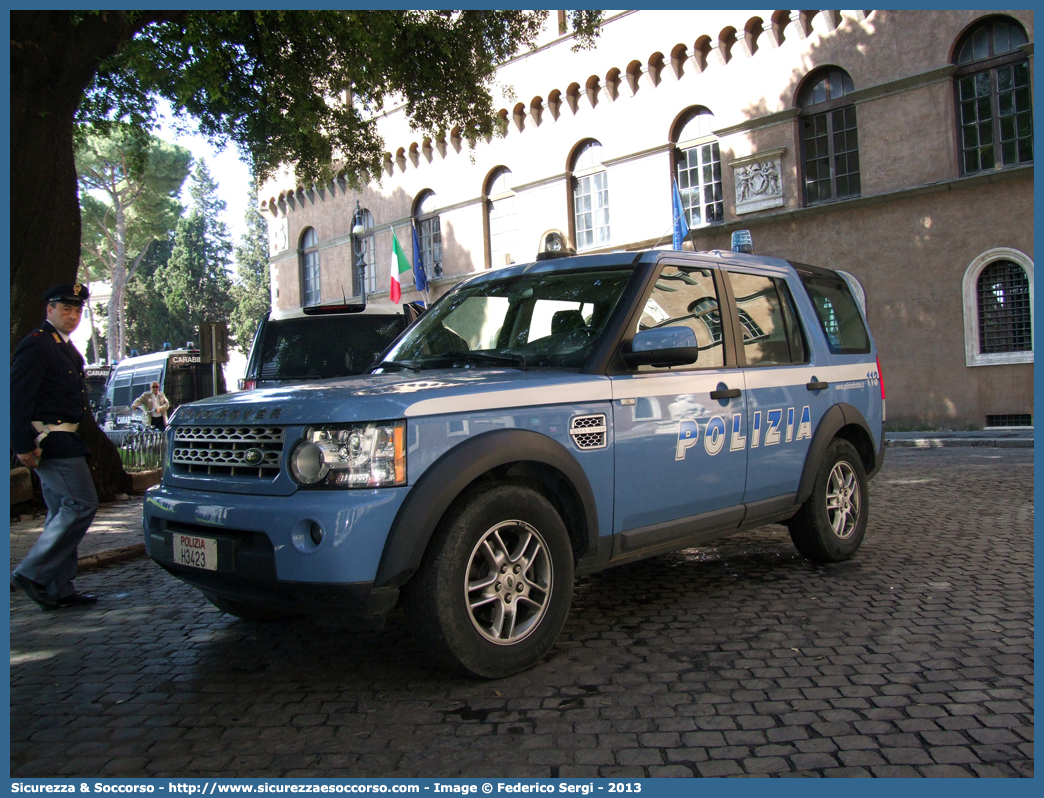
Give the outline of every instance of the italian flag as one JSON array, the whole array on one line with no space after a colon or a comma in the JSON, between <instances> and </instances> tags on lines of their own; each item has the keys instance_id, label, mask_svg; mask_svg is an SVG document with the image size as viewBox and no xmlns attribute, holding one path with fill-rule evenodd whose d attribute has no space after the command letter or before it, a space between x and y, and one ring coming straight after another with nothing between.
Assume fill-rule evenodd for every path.
<instances>
[{"instance_id":1,"label":"italian flag","mask_svg":"<svg viewBox=\"0 0 1044 798\"><path fill-rule=\"evenodd\" d=\"M411 267L393 231L393 242L390 269L390 297L393 303L399 303L401 298L401 287L399 278L399 274L403 272L408 271Z\"/></svg>"}]
</instances>

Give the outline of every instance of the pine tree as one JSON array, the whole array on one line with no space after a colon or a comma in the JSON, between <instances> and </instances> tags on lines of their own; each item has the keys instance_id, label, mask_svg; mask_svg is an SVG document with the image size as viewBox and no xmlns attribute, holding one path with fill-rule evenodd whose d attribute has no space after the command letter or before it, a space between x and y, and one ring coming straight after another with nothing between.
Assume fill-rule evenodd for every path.
<instances>
[{"instance_id":1,"label":"pine tree","mask_svg":"<svg viewBox=\"0 0 1044 798\"><path fill-rule=\"evenodd\" d=\"M118 362L126 353L126 286L154 241L165 236L173 229L182 210L177 198L189 170L191 155L187 149L150 135L147 149L142 153L134 129L125 124L108 135L88 135L77 150L78 177L81 190L82 234L82 262L91 278L107 280L112 288L107 310L106 336L109 362Z\"/></svg>"},{"instance_id":2,"label":"pine tree","mask_svg":"<svg viewBox=\"0 0 1044 798\"><path fill-rule=\"evenodd\" d=\"M166 268L157 271L154 282L157 290L161 292L171 314L194 329L203 321L228 322L232 308L230 267L232 247L227 227L218 217L226 205L216 194L217 184L213 181L205 161L200 159L192 175L190 186L191 210L179 220L175 233L173 249Z\"/></svg>"},{"instance_id":3,"label":"pine tree","mask_svg":"<svg viewBox=\"0 0 1044 798\"><path fill-rule=\"evenodd\" d=\"M235 251L237 283L233 286L232 295L234 306L231 314L230 331L237 347L246 355L249 350L260 319L271 307L270 273L269 269L267 224L255 205L254 197L252 193L245 215L247 230Z\"/></svg>"},{"instance_id":4,"label":"pine tree","mask_svg":"<svg viewBox=\"0 0 1044 798\"><path fill-rule=\"evenodd\" d=\"M127 343L129 348L138 350L141 354L162 350L164 344L168 343L174 348L180 348L188 341L196 341L196 332L186 318L175 315L168 307L164 293L159 283L163 271L167 268L174 246L174 232L153 243L132 278L128 281L126 295Z\"/></svg>"}]
</instances>

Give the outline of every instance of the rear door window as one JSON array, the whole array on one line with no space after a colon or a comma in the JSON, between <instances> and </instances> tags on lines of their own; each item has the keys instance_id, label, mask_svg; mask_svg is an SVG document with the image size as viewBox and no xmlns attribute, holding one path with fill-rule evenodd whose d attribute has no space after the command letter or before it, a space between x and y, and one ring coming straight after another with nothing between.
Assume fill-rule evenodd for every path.
<instances>
[{"instance_id":1,"label":"rear door window","mask_svg":"<svg viewBox=\"0 0 1044 798\"><path fill-rule=\"evenodd\" d=\"M870 340L856 301L846 283L839 274L799 271L802 282L815 308L819 321L827 340L830 351L835 354L857 354L870 352Z\"/></svg>"},{"instance_id":2,"label":"rear door window","mask_svg":"<svg viewBox=\"0 0 1044 798\"><path fill-rule=\"evenodd\" d=\"M793 310L789 293L784 281L770 277L729 271L728 275L733 289L743 338L743 349L747 366L761 366L782 365L806 362L804 341Z\"/></svg>"}]
</instances>

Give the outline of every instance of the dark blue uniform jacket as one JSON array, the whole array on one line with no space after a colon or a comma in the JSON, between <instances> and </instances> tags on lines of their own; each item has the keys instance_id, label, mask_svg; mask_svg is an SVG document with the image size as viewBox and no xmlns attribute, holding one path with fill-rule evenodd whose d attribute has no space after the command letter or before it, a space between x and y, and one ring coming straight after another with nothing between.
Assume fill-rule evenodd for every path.
<instances>
[{"instance_id":1,"label":"dark blue uniform jacket","mask_svg":"<svg viewBox=\"0 0 1044 798\"><path fill-rule=\"evenodd\" d=\"M52 325L46 321L18 344L12 360L11 383L12 448L19 454L34 451L37 432L30 422L39 421L48 424L80 422L86 412L88 394L83 370L84 360L72 343L65 343ZM42 457L54 459L84 456L90 453L78 434L66 432L52 432L41 443Z\"/></svg>"}]
</instances>

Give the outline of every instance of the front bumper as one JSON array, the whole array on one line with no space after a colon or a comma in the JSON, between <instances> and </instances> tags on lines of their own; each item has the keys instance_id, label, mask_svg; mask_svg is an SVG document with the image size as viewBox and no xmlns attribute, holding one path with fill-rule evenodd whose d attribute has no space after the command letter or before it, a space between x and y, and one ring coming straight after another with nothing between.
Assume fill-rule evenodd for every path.
<instances>
[{"instance_id":1,"label":"front bumper","mask_svg":"<svg viewBox=\"0 0 1044 798\"><path fill-rule=\"evenodd\" d=\"M147 491L143 515L145 545L150 556L169 572L206 593L252 605L305 613L323 621L335 622L338 617L380 617L395 605L398 588L373 584L388 534L407 488L355 491L300 491L290 496L261 496L198 491L161 485ZM216 540L217 570L206 570L179 564L174 557L173 537L179 533ZM317 543L312 533L316 530L322 533Z\"/></svg>"}]
</instances>

